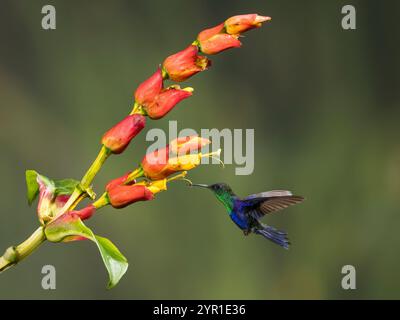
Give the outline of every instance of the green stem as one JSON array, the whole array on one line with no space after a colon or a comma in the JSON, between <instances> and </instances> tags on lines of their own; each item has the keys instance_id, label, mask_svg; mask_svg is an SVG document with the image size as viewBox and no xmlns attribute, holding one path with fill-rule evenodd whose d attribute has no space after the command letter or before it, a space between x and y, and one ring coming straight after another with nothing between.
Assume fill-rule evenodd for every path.
<instances>
[{"instance_id":1,"label":"green stem","mask_svg":"<svg viewBox=\"0 0 400 320\"><path fill-rule=\"evenodd\" d=\"M110 203L109 200L107 192L106 192L94 202L92 204L96 209L96 210L101 208L109 204Z\"/></svg>"},{"instance_id":2,"label":"green stem","mask_svg":"<svg viewBox=\"0 0 400 320\"><path fill-rule=\"evenodd\" d=\"M111 151L103 145L97 157L92 164L84 176L81 181L81 187L85 189L89 187L97 173L98 173L102 166L105 162L111 153Z\"/></svg>"},{"instance_id":3,"label":"green stem","mask_svg":"<svg viewBox=\"0 0 400 320\"><path fill-rule=\"evenodd\" d=\"M134 104L131 112L130 115L137 114L146 115L146 113L142 106L136 102Z\"/></svg>"},{"instance_id":4,"label":"green stem","mask_svg":"<svg viewBox=\"0 0 400 320\"><path fill-rule=\"evenodd\" d=\"M41 226L27 239L23 242L17 246L13 247L9 247L5 252L0 258L0 272L1 272L16 264L23 259L33 252L38 246L46 240L43 226Z\"/></svg>"},{"instance_id":5,"label":"green stem","mask_svg":"<svg viewBox=\"0 0 400 320\"><path fill-rule=\"evenodd\" d=\"M111 153L109 149L104 146L103 145L98 155L82 179L79 185L75 189L70 198L57 215L59 216L71 210L82 200L87 196L94 197L93 191L89 188L94 178L101 168L104 163ZM33 252L40 244L46 240L43 226L41 226L26 240L17 246L9 247L0 258L0 272L1 272L13 266Z\"/></svg>"},{"instance_id":6,"label":"green stem","mask_svg":"<svg viewBox=\"0 0 400 320\"><path fill-rule=\"evenodd\" d=\"M130 184L132 182L136 179L144 176L144 171L141 165L139 167L130 173L124 183L126 185Z\"/></svg>"}]
</instances>

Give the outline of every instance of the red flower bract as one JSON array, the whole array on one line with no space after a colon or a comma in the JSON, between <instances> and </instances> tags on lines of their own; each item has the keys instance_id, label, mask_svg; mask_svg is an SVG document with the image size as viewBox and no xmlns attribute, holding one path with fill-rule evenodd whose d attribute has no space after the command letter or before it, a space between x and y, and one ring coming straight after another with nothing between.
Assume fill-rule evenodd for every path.
<instances>
[{"instance_id":1,"label":"red flower bract","mask_svg":"<svg viewBox=\"0 0 400 320\"><path fill-rule=\"evenodd\" d=\"M163 64L163 70L167 73L169 78L174 81L180 82L185 80L197 73L207 69L211 62L204 56L198 55L198 47L194 45L190 45L190 46L183 50L177 53L166 58Z\"/></svg>"},{"instance_id":2,"label":"red flower bract","mask_svg":"<svg viewBox=\"0 0 400 320\"><path fill-rule=\"evenodd\" d=\"M78 215L81 220L85 220L88 219L95 213L96 209L92 204L91 204L86 207L80 210L72 211L69 213Z\"/></svg>"},{"instance_id":3,"label":"red flower bract","mask_svg":"<svg viewBox=\"0 0 400 320\"><path fill-rule=\"evenodd\" d=\"M131 172L129 172L124 175L115 179L112 180L108 182L105 188L106 190L107 191L115 187L120 185L124 185L128 177ZM134 180L129 183L130 184L134 184L135 182L135 180Z\"/></svg>"},{"instance_id":4,"label":"red flower bract","mask_svg":"<svg viewBox=\"0 0 400 320\"><path fill-rule=\"evenodd\" d=\"M167 88L163 88L162 72L159 68L153 75L139 86L135 93L135 103L140 106L144 113L152 119L160 119L173 109L178 102L192 95L193 88L188 88L182 89L176 85Z\"/></svg>"},{"instance_id":5,"label":"red flower bract","mask_svg":"<svg viewBox=\"0 0 400 320\"><path fill-rule=\"evenodd\" d=\"M176 166L169 162L170 158L173 157L187 155L194 151L198 151L211 142L210 140L196 136L187 136L185 137L180 137L171 141L169 145L164 148L156 150L153 152L146 154L141 163L141 166L144 172L145 176L153 180L163 179L176 172Z\"/></svg>"},{"instance_id":6,"label":"red flower bract","mask_svg":"<svg viewBox=\"0 0 400 320\"><path fill-rule=\"evenodd\" d=\"M158 94L159 94L163 87L163 82L162 73L159 67L156 72L149 78L143 82L138 87L135 92L135 101L141 105L145 105L152 102Z\"/></svg>"},{"instance_id":7,"label":"red flower bract","mask_svg":"<svg viewBox=\"0 0 400 320\"><path fill-rule=\"evenodd\" d=\"M237 38L239 36L225 33L224 23L223 23L215 27L200 32L197 38L198 43L202 52L206 54L216 54L230 48L241 47L241 42Z\"/></svg>"},{"instance_id":8,"label":"red flower bract","mask_svg":"<svg viewBox=\"0 0 400 320\"><path fill-rule=\"evenodd\" d=\"M153 193L149 189L142 185L131 185L133 186L125 185L120 185L112 188L108 190L108 197L111 205L115 208L122 208L127 206L135 202L140 201L152 200L154 197Z\"/></svg>"},{"instance_id":9,"label":"red flower bract","mask_svg":"<svg viewBox=\"0 0 400 320\"><path fill-rule=\"evenodd\" d=\"M152 119L159 119L163 117L168 113L174 108L176 104L192 95L191 89L181 89L176 86L161 90L163 91L158 95L157 95L153 102L149 104L144 106L144 109L147 115Z\"/></svg>"},{"instance_id":10,"label":"red flower bract","mask_svg":"<svg viewBox=\"0 0 400 320\"><path fill-rule=\"evenodd\" d=\"M261 27L262 23L272 19L270 17L262 16L260 16L256 14L246 14L244 15L240 15L234 16L230 18L225 21L225 28L227 33L230 34L239 34L245 32L254 28Z\"/></svg>"},{"instance_id":11,"label":"red flower bract","mask_svg":"<svg viewBox=\"0 0 400 320\"><path fill-rule=\"evenodd\" d=\"M170 142L168 147L169 147L170 152L180 155L188 154L193 151L198 151L204 147L212 142L209 139L203 138L196 135L191 135L193 136L189 136L179 137L171 141Z\"/></svg>"},{"instance_id":12,"label":"red flower bract","mask_svg":"<svg viewBox=\"0 0 400 320\"><path fill-rule=\"evenodd\" d=\"M145 116L138 114L134 114L128 116L109 130L104 134L102 140L102 144L106 147L111 150L112 153L117 154L122 153L126 148L129 144L132 139L144 128L145 124Z\"/></svg>"}]
</instances>

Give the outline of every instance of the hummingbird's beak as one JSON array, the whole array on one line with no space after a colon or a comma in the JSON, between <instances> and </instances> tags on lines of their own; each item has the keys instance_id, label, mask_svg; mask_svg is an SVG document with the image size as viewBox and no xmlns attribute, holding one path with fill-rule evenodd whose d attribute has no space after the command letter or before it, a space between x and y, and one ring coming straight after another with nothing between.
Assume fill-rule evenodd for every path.
<instances>
[{"instance_id":1,"label":"hummingbird's beak","mask_svg":"<svg viewBox=\"0 0 400 320\"><path fill-rule=\"evenodd\" d=\"M191 186L203 187L204 188L209 188L209 185L203 184L192 184Z\"/></svg>"}]
</instances>

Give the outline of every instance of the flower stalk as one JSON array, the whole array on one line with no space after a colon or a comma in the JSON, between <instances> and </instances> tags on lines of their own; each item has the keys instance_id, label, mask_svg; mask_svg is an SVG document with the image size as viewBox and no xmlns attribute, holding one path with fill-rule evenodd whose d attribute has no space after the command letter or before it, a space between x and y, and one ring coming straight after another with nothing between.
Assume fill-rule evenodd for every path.
<instances>
[{"instance_id":1,"label":"flower stalk","mask_svg":"<svg viewBox=\"0 0 400 320\"><path fill-rule=\"evenodd\" d=\"M44 232L44 228L41 226L27 239L23 242L17 246L13 247L13 246L8 248L0 259L0 272L4 271L9 268L13 266L25 258L29 255L43 243L46 239Z\"/></svg>"},{"instance_id":2,"label":"flower stalk","mask_svg":"<svg viewBox=\"0 0 400 320\"><path fill-rule=\"evenodd\" d=\"M103 165L112 152L104 146L103 145L98 155L83 177L81 180L80 187L84 190L88 188L92 182L94 178L100 170Z\"/></svg>"}]
</instances>

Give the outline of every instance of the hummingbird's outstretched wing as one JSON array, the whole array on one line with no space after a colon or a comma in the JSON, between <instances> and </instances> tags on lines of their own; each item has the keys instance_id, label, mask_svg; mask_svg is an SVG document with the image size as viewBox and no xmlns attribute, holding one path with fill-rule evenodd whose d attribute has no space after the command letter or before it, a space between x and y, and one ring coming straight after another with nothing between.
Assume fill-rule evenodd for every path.
<instances>
[{"instance_id":1,"label":"hummingbird's outstretched wing","mask_svg":"<svg viewBox=\"0 0 400 320\"><path fill-rule=\"evenodd\" d=\"M253 217L257 220L261 218L265 215L274 212L279 211L288 207L295 204L301 203L305 199L301 196L292 195L291 191L281 190L274 190L270 191L251 195L243 199L242 200L246 209L247 214Z\"/></svg>"}]
</instances>

